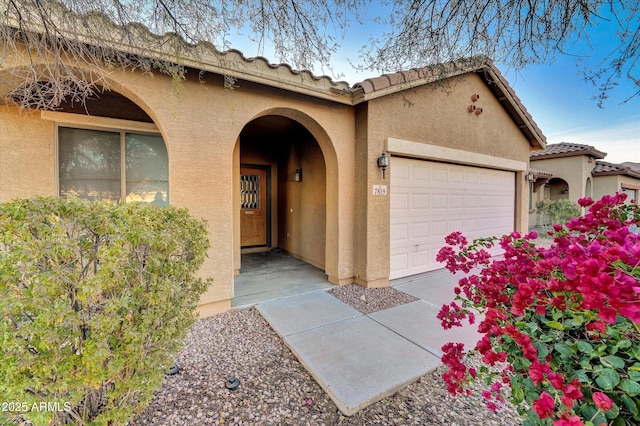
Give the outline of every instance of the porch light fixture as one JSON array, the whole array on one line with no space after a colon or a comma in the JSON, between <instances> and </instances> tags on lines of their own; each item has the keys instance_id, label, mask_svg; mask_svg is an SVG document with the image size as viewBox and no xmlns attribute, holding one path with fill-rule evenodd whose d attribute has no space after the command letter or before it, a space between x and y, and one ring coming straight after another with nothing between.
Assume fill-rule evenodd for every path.
<instances>
[{"instance_id":1,"label":"porch light fixture","mask_svg":"<svg viewBox=\"0 0 640 426\"><path fill-rule=\"evenodd\" d=\"M302 182L302 168L297 168L293 175L293 181L296 182Z\"/></svg>"},{"instance_id":2,"label":"porch light fixture","mask_svg":"<svg viewBox=\"0 0 640 426\"><path fill-rule=\"evenodd\" d=\"M385 171L386 169L389 165L389 157L387 157L384 151L383 151L381 155L377 158L377 163L378 167L382 169L382 174L384 180L385 177Z\"/></svg>"}]
</instances>

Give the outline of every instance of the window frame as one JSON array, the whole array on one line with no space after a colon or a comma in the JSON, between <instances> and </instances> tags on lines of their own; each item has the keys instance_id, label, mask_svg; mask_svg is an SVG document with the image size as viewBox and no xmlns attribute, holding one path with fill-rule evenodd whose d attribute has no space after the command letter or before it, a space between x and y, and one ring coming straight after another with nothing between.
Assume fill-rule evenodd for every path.
<instances>
[{"instance_id":1,"label":"window frame","mask_svg":"<svg viewBox=\"0 0 640 426\"><path fill-rule=\"evenodd\" d=\"M60 197L59 151L60 149L59 130L61 127L66 128L84 130L92 130L116 133L120 134L121 164L120 187L121 189L119 202L126 202L126 198L127 194L126 189L127 182L126 177L126 155L124 155L126 147L126 137L127 133L143 134L149 135L160 136L164 142L167 153L167 182L170 183L170 154L166 141L155 124L151 123L141 122L103 117L85 116L77 114L48 111L41 111L41 119L54 122L54 157L55 163L54 172L55 192L57 197ZM167 195L167 204L169 204L170 196L170 189Z\"/></svg>"}]
</instances>

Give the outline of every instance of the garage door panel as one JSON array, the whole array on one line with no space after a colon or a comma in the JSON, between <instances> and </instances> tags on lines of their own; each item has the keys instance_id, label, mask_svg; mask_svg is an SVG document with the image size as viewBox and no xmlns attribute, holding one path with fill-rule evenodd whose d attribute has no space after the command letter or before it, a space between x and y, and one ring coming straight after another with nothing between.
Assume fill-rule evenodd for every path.
<instances>
[{"instance_id":1,"label":"garage door panel","mask_svg":"<svg viewBox=\"0 0 640 426\"><path fill-rule=\"evenodd\" d=\"M420 269L428 267L430 249L427 247L418 248L418 249L410 254L410 268L416 269Z\"/></svg>"},{"instance_id":2,"label":"garage door panel","mask_svg":"<svg viewBox=\"0 0 640 426\"><path fill-rule=\"evenodd\" d=\"M478 201L479 197L475 194L465 194L465 204L467 207L476 208L478 207Z\"/></svg>"},{"instance_id":3,"label":"garage door panel","mask_svg":"<svg viewBox=\"0 0 640 426\"><path fill-rule=\"evenodd\" d=\"M448 195L445 193L435 193L431 195L432 203L432 208L435 210L445 210L449 207L448 204Z\"/></svg>"},{"instance_id":4,"label":"garage door panel","mask_svg":"<svg viewBox=\"0 0 640 426\"><path fill-rule=\"evenodd\" d=\"M429 238L430 234L429 233L429 226L428 222L424 221L420 222L416 222L412 224L411 229L411 235L414 239Z\"/></svg>"},{"instance_id":5,"label":"garage door panel","mask_svg":"<svg viewBox=\"0 0 640 426\"><path fill-rule=\"evenodd\" d=\"M408 233L409 225L406 223L391 224L390 231L391 235L390 239L392 243L397 242L409 242L409 231Z\"/></svg>"},{"instance_id":6,"label":"garage door panel","mask_svg":"<svg viewBox=\"0 0 640 426\"><path fill-rule=\"evenodd\" d=\"M390 197L391 197L391 205L394 206L394 209L400 211L406 211L409 207L409 194L403 193L392 193Z\"/></svg>"},{"instance_id":7,"label":"garage door panel","mask_svg":"<svg viewBox=\"0 0 640 426\"><path fill-rule=\"evenodd\" d=\"M429 194L425 193L414 193L411 198L411 208L414 209L428 209L430 205L430 198Z\"/></svg>"},{"instance_id":8,"label":"garage door panel","mask_svg":"<svg viewBox=\"0 0 640 426\"><path fill-rule=\"evenodd\" d=\"M504 234L512 231L514 222L515 184L515 173L467 166L393 157L391 176L391 279L428 271L443 267L434 260L438 251L444 244L444 237L454 231L462 231L466 236L473 238Z\"/></svg>"},{"instance_id":9,"label":"garage door panel","mask_svg":"<svg viewBox=\"0 0 640 426\"><path fill-rule=\"evenodd\" d=\"M462 183L466 181L466 177L464 172L461 170L452 170L449 174L449 183L452 184L458 183Z\"/></svg>"},{"instance_id":10,"label":"garage door panel","mask_svg":"<svg viewBox=\"0 0 640 426\"><path fill-rule=\"evenodd\" d=\"M404 252L394 253L392 249L390 260L390 266L392 270L406 270L410 269L410 265L408 259L408 253Z\"/></svg>"},{"instance_id":11,"label":"garage door panel","mask_svg":"<svg viewBox=\"0 0 640 426\"><path fill-rule=\"evenodd\" d=\"M442 220L438 221L432 221L431 224L432 233L435 235L439 235L446 234L448 229L447 222L446 220Z\"/></svg>"}]
</instances>

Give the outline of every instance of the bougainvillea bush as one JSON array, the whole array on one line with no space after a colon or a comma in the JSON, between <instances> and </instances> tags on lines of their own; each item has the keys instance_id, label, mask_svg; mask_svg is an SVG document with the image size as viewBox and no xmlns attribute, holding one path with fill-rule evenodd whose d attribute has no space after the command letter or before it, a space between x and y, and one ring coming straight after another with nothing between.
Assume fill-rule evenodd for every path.
<instances>
[{"instance_id":1,"label":"bougainvillea bush","mask_svg":"<svg viewBox=\"0 0 640 426\"><path fill-rule=\"evenodd\" d=\"M172 355L178 351L188 327L194 321L196 304L209 283L195 276L204 260L209 243L205 223L190 216L186 210L138 203L114 204L52 198L37 198L0 203L0 345L2 356L0 367L1 424L21 417L35 425L60 424L95 425L124 424L129 417L148 403L172 363Z\"/></svg>"},{"instance_id":2,"label":"bougainvillea bush","mask_svg":"<svg viewBox=\"0 0 640 426\"><path fill-rule=\"evenodd\" d=\"M472 323L479 319L478 330L482 336L471 352L477 353L484 363L482 368L469 368L462 362L466 353L462 344L450 343L443 346L443 361L448 368L443 377L451 394L466 392L464 385L479 378L487 381L487 389L483 393L490 409L497 410L504 401L501 387L510 386L510 402L517 406L525 425L577 426L582 425L640 425L640 229L638 225L640 210L636 204L623 204L627 194L615 194L596 201L581 198L580 205L588 210L585 215L570 220L564 225L556 225L551 233L554 243L548 248L535 246L536 234L521 235L516 233L497 239L477 240L470 244L462 234L455 232L446 237L447 245L440 250L438 258L451 272L472 272L460 280L456 288L456 301L442 307L439 316L444 328L461 325L464 319ZM497 242L505 252L503 257L491 258L485 249Z\"/></svg>"}]
</instances>

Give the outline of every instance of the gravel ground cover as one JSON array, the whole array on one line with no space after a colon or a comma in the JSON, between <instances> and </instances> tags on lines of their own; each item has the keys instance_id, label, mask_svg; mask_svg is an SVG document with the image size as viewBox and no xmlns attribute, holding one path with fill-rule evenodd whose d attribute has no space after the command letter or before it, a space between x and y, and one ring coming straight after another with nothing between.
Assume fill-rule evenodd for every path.
<instances>
[{"instance_id":1,"label":"gravel ground cover","mask_svg":"<svg viewBox=\"0 0 640 426\"><path fill-rule=\"evenodd\" d=\"M442 367L422 377L415 383L349 417L344 416L255 309L250 308L231 311L198 321L188 333L184 349L175 359L181 369L180 373L166 378L151 405L131 422L129 426L158 425L212 425L219 424L242 425L413 425L503 426L522 425L515 411L509 404L496 414L486 409L478 387L471 396L450 397L440 376ZM330 293L358 309L368 313L416 299L394 289L365 289L357 285L332 289ZM234 391L226 390L225 383L231 376L240 379L240 386Z\"/></svg>"},{"instance_id":2,"label":"gravel ground cover","mask_svg":"<svg viewBox=\"0 0 640 426\"><path fill-rule=\"evenodd\" d=\"M357 310L366 315L386 309L415 301L420 300L415 297L391 287L379 288L366 288L357 284L350 284L345 286L332 288L328 293Z\"/></svg>"}]
</instances>

